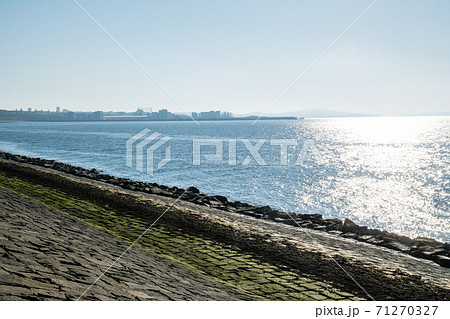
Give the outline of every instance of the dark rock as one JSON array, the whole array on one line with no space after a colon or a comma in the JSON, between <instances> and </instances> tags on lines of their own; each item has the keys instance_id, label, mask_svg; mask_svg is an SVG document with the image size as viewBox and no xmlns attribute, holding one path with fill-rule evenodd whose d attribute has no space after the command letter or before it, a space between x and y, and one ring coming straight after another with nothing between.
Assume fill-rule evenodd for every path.
<instances>
[{"instance_id":1,"label":"dark rock","mask_svg":"<svg viewBox=\"0 0 450 319\"><path fill-rule=\"evenodd\" d=\"M386 243L385 247L399 251L404 252L406 253L410 251L410 247L406 245L396 241L394 241Z\"/></svg>"},{"instance_id":2,"label":"dark rock","mask_svg":"<svg viewBox=\"0 0 450 319\"><path fill-rule=\"evenodd\" d=\"M269 219L273 219L278 217L278 211L275 210L271 210L265 213L263 213L263 217Z\"/></svg>"},{"instance_id":3,"label":"dark rock","mask_svg":"<svg viewBox=\"0 0 450 319\"><path fill-rule=\"evenodd\" d=\"M421 252L419 255L420 258L429 259L427 260L432 260L433 258L433 256L434 252L430 252L426 251L425 252Z\"/></svg>"},{"instance_id":4,"label":"dark rock","mask_svg":"<svg viewBox=\"0 0 450 319\"><path fill-rule=\"evenodd\" d=\"M446 250L442 248L436 248L434 252L434 255L440 255L445 256L447 254L447 250Z\"/></svg>"},{"instance_id":5,"label":"dark rock","mask_svg":"<svg viewBox=\"0 0 450 319\"><path fill-rule=\"evenodd\" d=\"M366 226L359 226L359 229L356 231L360 234L367 234L368 232L368 227Z\"/></svg>"},{"instance_id":6,"label":"dark rock","mask_svg":"<svg viewBox=\"0 0 450 319\"><path fill-rule=\"evenodd\" d=\"M216 195L212 197L214 198L214 199L222 203L227 203L228 201L228 200L225 196L217 195Z\"/></svg>"},{"instance_id":7,"label":"dark rock","mask_svg":"<svg viewBox=\"0 0 450 319\"><path fill-rule=\"evenodd\" d=\"M377 245L381 245L385 243L384 242L382 239L376 238L373 238L369 239L365 242Z\"/></svg>"},{"instance_id":8,"label":"dark rock","mask_svg":"<svg viewBox=\"0 0 450 319\"><path fill-rule=\"evenodd\" d=\"M228 205L233 207L235 208L239 208L243 207L240 202L229 202Z\"/></svg>"},{"instance_id":9,"label":"dark rock","mask_svg":"<svg viewBox=\"0 0 450 319\"><path fill-rule=\"evenodd\" d=\"M187 191L189 191L194 194L199 194L200 192L198 188L192 186L188 188Z\"/></svg>"},{"instance_id":10,"label":"dark rock","mask_svg":"<svg viewBox=\"0 0 450 319\"><path fill-rule=\"evenodd\" d=\"M94 177L97 179L99 179L108 180L112 178L110 175L104 174L98 174Z\"/></svg>"},{"instance_id":11,"label":"dark rock","mask_svg":"<svg viewBox=\"0 0 450 319\"><path fill-rule=\"evenodd\" d=\"M320 214L311 214L309 218L311 221L316 222L322 222L323 220L323 216Z\"/></svg>"},{"instance_id":12,"label":"dark rock","mask_svg":"<svg viewBox=\"0 0 450 319\"><path fill-rule=\"evenodd\" d=\"M295 226L296 227L300 227L300 226L295 220L289 219L285 219L281 222L287 225Z\"/></svg>"},{"instance_id":13,"label":"dark rock","mask_svg":"<svg viewBox=\"0 0 450 319\"><path fill-rule=\"evenodd\" d=\"M420 237L416 237L418 238L414 239L414 244L412 245L420 247L423 246L430 246L432 247L441 246L444 244L430 238Z\"/></svg>"},{"instance_id":14,"label":"dark rock","mask_svg":"<svg viewBox=\"0 0 450 319\"><path fill-rule=\"evenodd\" d=\"M274 220L273 219L278 217L281 218L281 216L279 216L279 212L275 210L273 210L268 206L259 207L257 206L251 206L249 207L245 207L242 209L240 210L244 210L250 212L250 211L258 214L262 214L264 218L270 219Z\"/></svg>"},{"instance_id":15,"label":"dark rock","mask_svg":"<svg viewBox=\"0 0 450 319\"><path fill-rule=\"evenodd\" d=\"M346 238L350 238L355 239L358 237L358 234L351 232L346 232L348 233L344 233L343 232L342 237Z\"/></svg>"},{"instance_id":16,"label":"dark rock","mask_svg":"<svg viewBox=\"0 0 450 319\"><path fill-rule=\"evenodd\" d=\"M151 187L153 188L150 188L151 193L152 193L156 195L164 196L168 197L172 197L174 195L171 192L161 189L155 187Z\"/></svg>"},{"instance_id":17,"label":"dark rock","mask_svg":"<svg viewBox=\"0 0 450 319\"><path fill-rule=\"evenodd\" d=\"M179 188L175 190L171 193L178 195L178 196L182 194L189 195L187 196L192 196L192 193L190 192L188 192L181 188Z\"/></svg>"},{"instance_id":18,"label":"dark rock","mask_svg":"<svg viewBox=\"0 0 450 319\"><path fill-rule=\"evenodd\" d=\"M323 220L323 224L326 226L327 230L335 229L339 229L342 228L343 223L342 222L340 219L334 218L336 219L327 219Z\"/></svg>"},{"instance_id":19,"label":"dark rock","mask_svg":"<svg viewBox=\"0 0 450 319\"><path fill-rule=\"evenodd\" d=\"M328 233L338 235L340 235L344 232L337 230L331 230L329 231L328 232Z\"/></svg>"},{"instance_id":20,"label":"dark rock","mask_svg":"<svg viewBox=\"0 0 450 319\"><path fill-rule=\"evenodd\" d=\"M435 252L435 248L430 246L417 246L415 245L411 247L410 254L415 257L427 259L431 260L432 258L433 260L433 255Z\"/></svg>"},{"instance_id":21,"label":"dark rock","mask_svg":"<svg viewBox=\"0 0 450 319\"><path fill-rule=\"evenodd\" d=\"M257 207L253 209L252 210L258 213L266 214L272 212L273 210L269 207L271 206L263 206L261 207Z\"/></svg>"},{"instance_id":22,"label":"dark rock","mask_svg":"<svg viewBox=\"0 0 450 319\"><path fill-rule=\"evenodd\" d=\"M313 229L315 226L312 222L308 220L309 221L298 221L298 224L303 228Z\"/></svg>"},{"instance_id":23,"label":"dark rock","mask_svg":"<svg viewBox=\"0 0 450 319\"><path fill-rule=\"evenodd\" d=\"M442 256L438 256L437 261L437 263L441 266L448 268L450 268L450 257Z\"/></svg>"},{"instance_id":24,"label":"dark rock","mask_svg":"<svg viewBox=\"0 0 450 319\"><path fill-rule=\"evenodd\" d=\"M323 216L320 214L299 214L296 216L300 219L307 220L318 221L323 219Z\"/></svg>"},{"instance_id":25,"label":"dark rock","mask_svg":"<svg viewBox=\"0 0 450 319\"><path fill-rule=\"evenodd\" d=\"M210 205L214 207L217 206L223 206L222 203L222 202L214 200L210 200Z\"/></svg>"},{"instance_id":26,"label":"dark rock","mask_svg":"<svg viewBox=\"0 0 450 319\"><path fill-rule=\"evenodd\" d=\"M263 215L250 210L238 209L240 210L235 210L235 212L243 215L255 217L257 218L261 218Z\"/></svg>"},{"instance_id":27,"label":"dark rock","mask_svg":"<svg viewBox=\"0 0 450 319\"><path fill-rule=\"evenodd\" d=\"M129 183L125 183L127 184L124 184L123 188L128 189L133 191L136 190L136 186L133 185Z\"/></svg>"},{"instance_id":28,"label":"dark rock","mask_svg":"<svg viewBox=\"0 0 450 319\"><path fill-rule=\"evenodd\" d=\"M375 237L372 235L360 235L359 237L358 235L358 240L362 241L366 241L370 239L372 239Z\"/></svg>"},{"instance_id":29,"label":"dark rock","mask_svg":"<svg viewBox=\"0 0 450 319\"><path fill-rule=\"evenodd\" d=\"M412 246L414 242L414 240L406 236L399 236L397 240L401 243L408 246Z\"/></svg>"},{"instance_id":30,"label":"dark rock","mask_svg":"<svg viewBox=\"0 0 450 319\"><path fill-rule=\"evenodd\" d=\"M413 257L421 258L421 251L417 249L412 248L410 251L410 255L415 256Z\"/></svg>"},{"instance_id":31,"label":"dark rock","mask_svg":"<svg viewBox=\"0 0 450 319\"><path fill-rule=\"evenodd\" d=\"M433 253L435 252L435 248L431 246L419 246L418 249L423 252L428 252Z\"/></svg>"},{"instance_id":32,"label":"dark rock","mask_svg":"<svg viewBox=\"0 0 450 319\"><path fill-rule=\"evenodd\" d=\"M290 218L288 214L285 212L279 212L278 215L278 217L284 219L288 219ZM297 216L294 217L297 218Z\"/></svg>"},{"instance_id":33,"label":"dark rock","mask_svg":"<svg viewBox=\"0 0 450 319\"><path fill-rule=\"evenodd\" d=\"M348 218L347 217L344 221L343 225L343 229L346 231L352 231L356 230L360 228L361 227Z\"/></svg>"}]
</instances>

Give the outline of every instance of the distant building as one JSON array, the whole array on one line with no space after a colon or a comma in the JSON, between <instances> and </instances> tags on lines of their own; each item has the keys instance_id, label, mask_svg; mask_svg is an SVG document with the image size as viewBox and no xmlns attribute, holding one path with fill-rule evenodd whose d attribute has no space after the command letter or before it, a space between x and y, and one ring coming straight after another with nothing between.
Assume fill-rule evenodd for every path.
<instances>
[{"instance_id":1,"label":"distant building","mask_svg":"<svg viewBox=\"0 0 450 319\"><path fill-rule=\"evenodd\" d=\"M228 119L232 118L232 114L229 112L222 112L221 115L222 118Z\"/></svg>"},{"instance_id":2,"label":"distant building","mask_svg":"<svg viewBox=\"0 0 450 319\"><path fill-rule=\"evenodd\" d=\"M189 116L182 114L172 113L165 109L161 109L156 112L145 112L143 108L139 108L134 112L115 112L111 111L107 112L98 111L94 112L78 112L70 111L67 109L62 109L59 107L55 107L55 111L46 110L46 111L36 109L32 110L30 106L26 111L21 108L13 111L7 110L0 110L0 120L10 120L14 121L18 120L23 121L116 121L130 121L135 120L158 121L172 121L170 120L186 121L190 120ZM192 118L199 120L220 120L233 119L232 115L228 112L212 111L198 113L196 112L192 112Z\"/></svg>"},{"instance_id":3,"label":"distant building","mask_svg":"<svg viewBox=\"0 0 450 319\"><path fill-rule=\"evenodd\" d=\"M202 119L206 120L219 119L220 117L220 111L210 111L208 112L202 112L199 114L199 118Z\"/></svg>"},{"instance_id":4,"label":"distant building","mask_svg":"<svg viewBox=\"0 0 450 319\"><path fill-rule=\"evenodd\" d=\"M161 119L168 119L168 116L170 112L169 113L167 109L162 109L158 111L158 118Z\"/></svg>"}]
</instances>

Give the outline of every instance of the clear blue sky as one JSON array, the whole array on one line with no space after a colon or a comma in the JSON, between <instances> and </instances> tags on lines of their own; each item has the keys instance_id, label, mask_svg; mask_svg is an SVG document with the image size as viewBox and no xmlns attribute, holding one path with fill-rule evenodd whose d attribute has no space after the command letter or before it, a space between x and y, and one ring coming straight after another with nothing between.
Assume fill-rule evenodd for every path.
<instances>
[{"instance_id":1,"label":"clear blue sky","mask_svg":"<svg viewBox=\"0 0 450 319\"><path fill-rule=\"evenodd\" d=\"M262 111L303 72L306 67L337 38L373 0L338 1L220 1L206 0L202 1L78 0L188 111L219 109L242 113ZM274 106L271 112L285 112L306 109L327 109L336 111L391 114L402 112L450 112L450 1L380 0L340 42L312 68L300 82ZM0 0L0 108L53 108L57 106L78 110L100 109L105 110L134 110L138 107L166 108L175 112L181 111L87 16L72 0L9 0Z\"/></svg>"}]
</instances>

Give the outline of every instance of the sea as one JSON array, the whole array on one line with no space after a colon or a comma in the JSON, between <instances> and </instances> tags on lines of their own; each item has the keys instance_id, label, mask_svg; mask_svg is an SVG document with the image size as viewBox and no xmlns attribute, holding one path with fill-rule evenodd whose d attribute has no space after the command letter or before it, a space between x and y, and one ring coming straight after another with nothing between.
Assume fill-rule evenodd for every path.
<instances>
[{"instance_id":1,"label":"sea","mask_svg":"<svg viewBox=\"0 0 450 319\"><path fill-rule=\"evenodd\" d=\"M450 243L450 117L363 117L292 120L230 121L138 122L28 122L0 123L0 150L16 154L49 159L87 168L94 168L110 175L183 188L193 185L207 195L224 195L233 201L237 200L256 205L268 205L275 209L298 213L319 213L328 218L349 218L359 224L413 237L424 236Z\"/></svg>"}]
</instances>

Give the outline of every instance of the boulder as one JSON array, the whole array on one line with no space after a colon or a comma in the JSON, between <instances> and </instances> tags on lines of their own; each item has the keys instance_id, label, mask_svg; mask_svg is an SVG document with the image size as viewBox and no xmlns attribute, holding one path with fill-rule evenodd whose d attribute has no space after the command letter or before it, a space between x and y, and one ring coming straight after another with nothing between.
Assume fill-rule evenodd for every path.
<instances>
[{"instance_id":1,"label":"boulder","mask_svg":"<svg viewBox=\"0 0 450 319\"><path fill-rule=\"evenodd\" d=\"M362 235L358 236L358 240L363 241L369 241L367 240L372 239L375 238L371 235L369 235L365 234L367 235Z\"/></svg>"},{"instance_id":2,"label":"boulder","mask_svg":"<svg viewBox=\"0 0 450 319\"><path fill-rule=\"evenodd\" d=\"M347 217L344 221L343 227L345 231L354 231L359 229L361 227L348 218Z\"/></svg>"},{"instance_id":3,"label":"boulder","mask_svg":"<svg viewBox=\"0 0 450 319\"><path fill-rule=\"evenodd\" d=\"M298 221L297 221L299 225L303 228L313 229L315 226L312 222L308 220L309 221L304 221L304 220L300 222Z\"/></svg>"},{"instance_id":4,"label":"boulder","mask_svg":"<svg viewBox=\"0 0 450 319\"><path fill-rule=\"evenodd\" d=\"M128 189L133 191L136 190L136 187L130 183L125 183L127 184L124 184L123 188Z\"/></svg>"},{"instance_id":5,"label":"boulder","mask_svg":"<svg viewBox=\"0 0 450 319\"><path fill-rule=\"evenodd\" d=\"M278 217L279 215L278 211L274 210L269 210L271 211L268 211L264 213L262 213L263 217L269 219L273 219Z\"/></svg>"},{"instance_id":6,"label":"boulder","mask_svg":"<svg viewBox=\"0 0 450 319\"><path fill-rule=\"evenodd\" d=\"M437 259L437 263L441 266L443 267L450 268L450 257L443 256L439 256Z\"/></svg>"},{"instance_id":7,"label":"boulder","mask_svg":"<svg viewBox=\"0 0 450 319\"><path fill-rule=\"evenodd\" d=\"M418 247L425 246L432 246L430 247L442 246L443 244L434 239L423 237L416 237L418 238L414 239L414 243L413 245Z\"/></svg>"},{"instance_id":8,"label":"boulder","mask_svg":"<svg viewBox=\"0 0 450 319\"><path fill-rule=\"evenodd\" d=\"M410 251L410 247L402 243L395 241L390 242L386 243L385 247L399 251L406 253L407 253Z\"/></svg>"},{"instance_id":9,"label":"boulder","mask_svg":"<svg viewBox=\"0 0 450 319\"><path fill-rule=\"evenodd\" d=\"M200 192L198 188L192 186L188 188L187 191L188 191L194 194L199 194Z\"/></svg>"},{"instance_id":10,"label":"boulder","mask_svg":"<svg viewBox=\"0 0 450 319\"><path fill-rule=\"evenodd\" d=\"M227 203L228 201L228 200L225 196L217 195L216 195L212 197L214 198L214 199L222 203Z\"/></svg>"},{"instance_id":11,"label":"boulder","mask_svg":"<svg viewBox=\"0 0 450 319\"><path fill-rule=\"evenodd\" d=\"M294 220L290 219L286 219L281 222L287 225L295 226L296 227L300 227L300 225Z\"/></svg>"},{"instance_id":12,"label":"boulder","mask_svg":"<svg viewBox=\"0 0 450 319\"><path fill-rule=\"evenodd\" d=\"M336 219L327 219L323 221L323 225L324 225L327 231L332 230L337 230L342 229L343 225L343 223L340 219L334 218Z\"/></svg>"},{"instance_id":13,"label":"boulder","mask_svg":"<svg viewBox=\"0 0 450 319\"><path fill-rule=\"evenodd\" d=\"M377 245L381 245L385 242L381 239L377 238L371 238L369 239L365 242Z\"/></svg>"},{"instance_id":14,"label":"boulder","mask_svg":"<svg viewBox=\"0 0 450 319\"><path fill-rule=\"evenodd\" d=\"M358 236L358 234L353 232L345 232L347 233L343 233L342 236L342 237L347 238L356 239Z\"/></svg>"},{"instance_id":15,"label":"boulder","mask_svg":"<svg viewBox=\"0 0 450 319\"><path fill-rule=\"evenodd\" d=\"M324 231L326 230L326 226L320 225L314 225L314 229L317 230Z\"/></svg>"},{"instance_id":16,"label":"boulder","mask_svg":"<svg viewBox=\"0 0 450 319\"><path fill-rule=\"evenodd\" d=\"M414 240L406 236L399 236L397 240L401 243L408 246L412 246L414 242Z\"/></svg>"},{"instance_id":17,"label":"boulder","mask_svg":"<svg viewBox=\"0 0 450 319\"><path fill-rule=\"evenodd\" d=\"M243 207L240 202L236 201L237 202L229 202L228 205L235 208L239 208Z\"/></svg>"}]
</instances>

